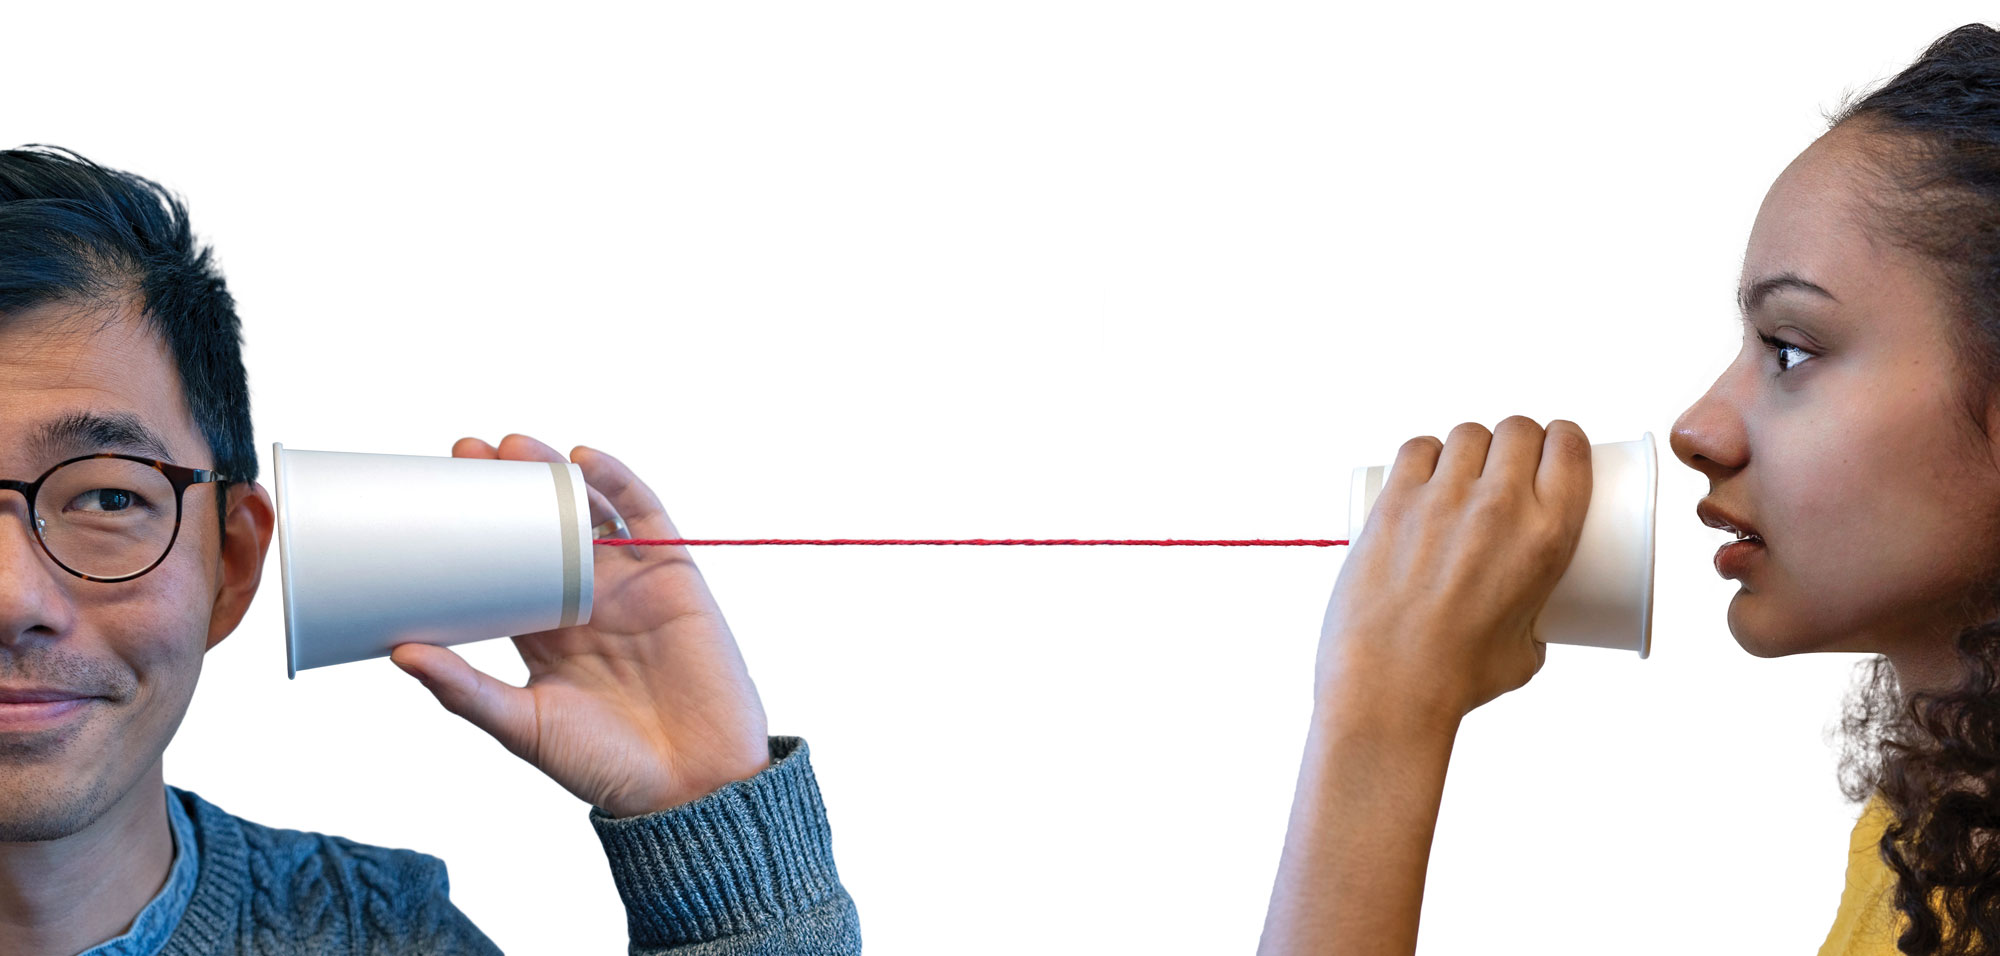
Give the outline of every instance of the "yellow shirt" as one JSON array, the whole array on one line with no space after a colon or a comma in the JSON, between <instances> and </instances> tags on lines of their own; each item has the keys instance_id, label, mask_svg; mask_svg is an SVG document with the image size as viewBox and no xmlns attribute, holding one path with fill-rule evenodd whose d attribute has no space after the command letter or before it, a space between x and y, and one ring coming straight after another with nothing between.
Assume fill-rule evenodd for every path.
<instances>
[{"instance_id":1,"label":"yellow shirt","mask_svg":"<svg viewBox=\"0 0 2000 956\"><path fill-rule=\"evenodd\" d=\"M1880 858L1878 843L1890 818L1889 810L1878 793L1871 797L1850 836L1850 853L1842 895L1831 931L1817 956L1897 956L1896 939L1906 927L1906 921L1894 906L1895 873Z\"/></svg>"}]
</instances>

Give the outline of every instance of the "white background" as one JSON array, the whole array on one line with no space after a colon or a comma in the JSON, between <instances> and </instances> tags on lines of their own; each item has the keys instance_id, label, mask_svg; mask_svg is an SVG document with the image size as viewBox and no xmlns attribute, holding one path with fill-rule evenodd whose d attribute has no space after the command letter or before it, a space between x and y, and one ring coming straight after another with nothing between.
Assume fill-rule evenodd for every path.
<instances>
[{"instance_id":1,"label":"white background","mask_svg":"<svg viewBox=\"0 0 2000 956\"><path fill-rule=\"evenodd\" d=\"M563 449L590 443L632 463L689 536L1343 537L1349 469L1389 460L1403 439L1516 414L1577 420L1598 443L1654 434L1662 451L1654 656L1558 646L1533 684L1471 715L1455 750L1424 901L1424 953L1811 952L1833 917L1854 809L1838 796L1826 729L1856 657L1754 660L1734 645L1696 501L1708 483L1667 453L1669 427L1735 354L1734 283L1761 195L1846 92L1890 75L1946 30L1989 14L1983 4L1421 5L1016 2L412 8L11 9L0 72L0 145L52 142L157 179L186 196L241 305L259 446L445 455L456 438L525 432ZM834 829L837 860L871 952L1248 952L1258 939L1305 733L1314 645L1343 549L764 549L699 551L778 731L808 738ZM448 861L456 903L512 953L621 952L624 918L584 805L451 714L384 659L311 671L286 682L276 547L249 618L215 653L168 761L168 779L254 820L432 852ZM525 673L507 641L461 648L476 663L512 680Z\"/></svg>"}]
</instances>

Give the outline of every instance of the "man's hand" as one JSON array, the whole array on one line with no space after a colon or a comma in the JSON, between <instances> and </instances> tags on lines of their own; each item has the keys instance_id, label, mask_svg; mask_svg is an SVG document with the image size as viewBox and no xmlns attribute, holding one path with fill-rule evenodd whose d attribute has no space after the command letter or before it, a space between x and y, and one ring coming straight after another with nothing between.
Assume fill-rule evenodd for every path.
<instances>
[{"instance_id":1,"label":"man's hand","mask_svg":"<svg viewBox=\"0 0 2000 956\"><path fill-rule=\"evenodd\" d=\"M406 642L391 652L394 663L423 682L446 709L467 719L580 798L618 818L682 805L769 765L765 712L730 631L685 547L596 547L593 608L587 624L512 637L530 673L525 687L514 687L472 667L446 647ZM624 463L600 451L578 445L568 458L528 436L511 434L496 448L476 438L460 439L452 456L577 463L588 486L592 525L621 515L635 538L680 538L654 493Z\"/></svg>"}]
</instances>

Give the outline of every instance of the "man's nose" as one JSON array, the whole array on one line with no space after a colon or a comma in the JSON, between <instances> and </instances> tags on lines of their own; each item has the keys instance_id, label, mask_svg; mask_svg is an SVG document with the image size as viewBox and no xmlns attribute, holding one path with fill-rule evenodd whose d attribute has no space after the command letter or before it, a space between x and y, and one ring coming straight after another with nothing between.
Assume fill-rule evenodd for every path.
<instances>
[{"instance_id":1,"label":"man's nose","mask_svg":"<svg viewBox=\"0 0 2000 956\"><path fill-rule=\"evenodd\" d=\"M25 497L13 489L0 490L0 651L13 647L37 634L48 637L68 632L75 624L75 610L62 584L53 575L65 573L51 563L30 523L34 520Z\"/></svg>"}]
</instances>

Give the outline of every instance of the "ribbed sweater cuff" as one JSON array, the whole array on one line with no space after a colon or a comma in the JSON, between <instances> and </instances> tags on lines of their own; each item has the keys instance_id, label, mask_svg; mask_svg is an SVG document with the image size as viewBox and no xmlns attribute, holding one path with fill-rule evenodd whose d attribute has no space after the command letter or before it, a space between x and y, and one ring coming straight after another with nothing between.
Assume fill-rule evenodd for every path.
<instances>
[{"instance_id":1,"label":"ribbed sweater cuff","mask_svg":"<svg viewBox=\"0 0 2000 956\"><path fill-rule=\"evenodd\" d=\"M593 806L589 816L607 854L615 883L626 908L631 939L636 946L670 946L740 934L780 918L806 912L838 888L825 811L802 737L769 737L771 765L747 780L737 781L691 803L635 817L612 818Z\"/></svg>"}]
</instances>

